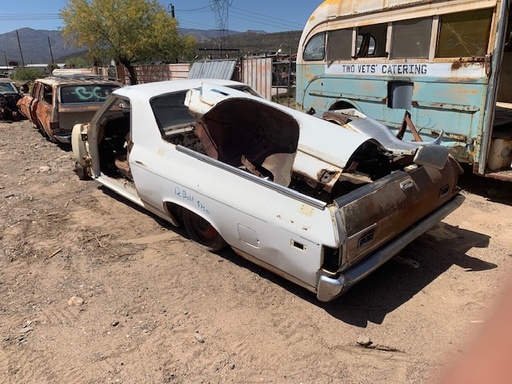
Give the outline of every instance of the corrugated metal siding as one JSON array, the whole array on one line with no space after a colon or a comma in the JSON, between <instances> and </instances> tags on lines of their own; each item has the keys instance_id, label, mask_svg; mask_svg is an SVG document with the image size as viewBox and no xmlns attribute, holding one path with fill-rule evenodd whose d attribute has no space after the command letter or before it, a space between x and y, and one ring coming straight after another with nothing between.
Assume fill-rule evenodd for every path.
<instances>
[{"instance_id":1,"label":"corrugated metal siding","mask_svg":"<svg viewBox=\"0 0 512 384\"><path fill-rule=\"evenodd\" d=\"M236 65L236 60L224 60L222 61L213 61L197 62L193 63L192 67L188 75L188 79L222 79L231 80L233 76Z\"/></svg>"},{"instance_id":2,"label":"corrugated metal siding","mask_svg":"<svg viewBox=\"0 0 512 384\"><path fill-rule=\"evenodd\" d=\"M140 65L135 67L137 78L139 84L167 80L186 79L188 75L189 71L189 64L164 64L160 65ZM126 83L129 84L129 81Z\"/></svg>"},{"instance_id":3,"label":"corrugated metal siding","mask_svg":"<svg viewBox=\"0 0 512 384\"><path fill-rule=\"evenodd\" d=\"M268 100L272 100L272 58L256 58L254 59L247 59L243 60L242 72L243 76L242 81L256 90L265 98Z\"/></svg>"}]
</instances>

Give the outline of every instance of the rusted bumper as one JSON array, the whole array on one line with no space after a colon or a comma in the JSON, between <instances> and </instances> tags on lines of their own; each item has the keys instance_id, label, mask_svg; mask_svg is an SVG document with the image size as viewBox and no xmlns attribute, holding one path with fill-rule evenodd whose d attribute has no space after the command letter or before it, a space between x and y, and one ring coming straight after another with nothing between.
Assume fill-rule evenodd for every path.
<instances>
[{"instance_id":1,"label":"rusted bumper","mask_svg":"<svg viewBox=\"0 0 512 384\"><path fill-rule=\"evenodd\" d=\"M450 201L415 224L404 233L388 243L384 246L357 264L344 271L337 277L330 276L320 271L320 274L317 287L317 296L318 300L326 302L330 301L338 297L354 284L363 279L380 266L396 255L406 246L428 230L460 206L465 199L462 195L458 194Z\"/></svg>"}]
</instances>

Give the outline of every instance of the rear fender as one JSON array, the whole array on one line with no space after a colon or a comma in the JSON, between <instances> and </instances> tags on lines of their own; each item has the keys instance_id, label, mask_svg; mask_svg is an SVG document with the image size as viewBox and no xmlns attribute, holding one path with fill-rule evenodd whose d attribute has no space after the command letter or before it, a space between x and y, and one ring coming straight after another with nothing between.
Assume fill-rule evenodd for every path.
<instances>
[{"instance_id":1,"label":"rear fender","mask_svg":"<svg viewBox=\"0 0 512 384\"><path fill-rule=\"evenodd\" d=\"M186 210L191 212L195 214L200 217L207 222L222 236L218 223L218 222L212 220L212 217L206 215L201 209L197 209L195 205L190 206L186 205L182 205L179 201L173 201L169 200L164 202L164 208L168 216L167 220L171 222L174 226L179 227L183 227L183 211Z\"/></svg>"}]
</instances>

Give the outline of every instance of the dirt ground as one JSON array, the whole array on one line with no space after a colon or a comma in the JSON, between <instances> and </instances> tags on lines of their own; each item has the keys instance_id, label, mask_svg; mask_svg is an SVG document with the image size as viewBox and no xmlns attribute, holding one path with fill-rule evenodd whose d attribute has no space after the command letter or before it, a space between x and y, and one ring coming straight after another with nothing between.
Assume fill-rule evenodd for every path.
<instances>
[{"instance_id":1,"label":"dirt ground","mask_svg":"<svg viewBox=\"0 0 512 384\"><path fill-rule=\"evenodd\" d=\"M480 328L512 265L512 197L509 184L466 175L460 181L466 200L461 208L405 249L401 257L419 262L419 268L393 260L334 302L321 304L311 293L249 263L228 250L216 254L205 251L170 226L97 185L95 181L80 181L74 173L72 152L46 141L28 122L0 124L0 383L405 383L430 382L450 359L461 354L468 337Z\"/></svg>"}]
</instances>

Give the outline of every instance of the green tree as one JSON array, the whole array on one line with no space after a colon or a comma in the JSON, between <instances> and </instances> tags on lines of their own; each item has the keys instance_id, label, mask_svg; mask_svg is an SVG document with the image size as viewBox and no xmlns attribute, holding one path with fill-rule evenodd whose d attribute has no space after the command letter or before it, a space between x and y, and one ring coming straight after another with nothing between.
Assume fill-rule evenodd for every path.
<instances>
[{"instance_id":1,"label":"green tree","mask_svg":"<svg viewBox=\"0 0 512 384\"><path fill-rule=\"evenodd\" d=\"M189 57L195 48L195 40L191 37L181 37L177 30L177 21L168 14L163 6L155 0L67 0L60 14L64 23L63 36L73 45L86 47L91 57L110 57L125 67L129 74L131 84L137 84L137 79L134 64L144 62L156 60L178 61L182 57Z\"/></svg>"}]
</instances>

